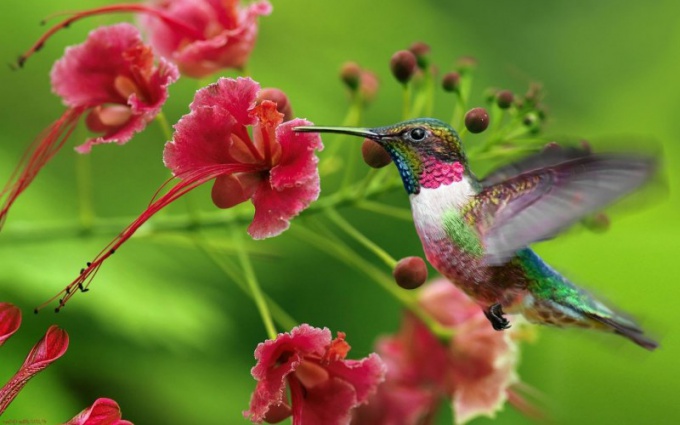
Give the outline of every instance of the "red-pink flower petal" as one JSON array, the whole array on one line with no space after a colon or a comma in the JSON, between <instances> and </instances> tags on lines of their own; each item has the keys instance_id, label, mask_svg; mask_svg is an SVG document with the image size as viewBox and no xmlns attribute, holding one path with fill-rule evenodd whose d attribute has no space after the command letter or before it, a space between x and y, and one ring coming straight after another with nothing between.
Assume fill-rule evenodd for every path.
<instances>
[{"instance_id":1,"label":"red-pink flower petal","mask_svg":"<svg viewBox=\"0 0 680 425\"><path fill-rule=\"evenodd\" d=\"M304 392L304 396L300 395L297 399L293 395L293 403L300 402L300 409L293 409L294 424L313 424L336 425L349 424L352 414L352 409L359 404L356 398L356 393L352 385L347 381L336 378L332 378L327 380L323 383L314 387L313 391L299 389ZM296 391L291 388L291 392Z\"/></svg>"},{"instance_id":2,"label":"red-pink flower petal","mask_svg":"<svg viewBox=\"0 0 680 425\"><path fill-rule=\"evenodd\" d=\"M124 23L96 29L90 33L85 43L67 48L63 57L55 63L51 73L53 91L63 98L64 103L71 107L94 108L101 105L123 105L129 108L130 114L127 120L111 123L106 127L103 135L88 140L76 149L82 153L88 152L94 144L115 142L122 144L130 140L134 133L142 130L150 120L154 118L167 98L167 87L178 78L178 72L175 66L163 59L159 61L158 67L153 67L153 56L149 47L144 45L137 29L129 24ZM92 129L102 130L101 124Z\"/></svg>"},{"instance_id":3,"label":"red-pink flower petal","mask_svg":"<svg viewBox=\"0 0 680 425\"><path fill-rule=\"evenodd\" d=\"M17 373L11 379L0 391L0 414L5 410L18 393L29 380L39 372L63 355L68 347L68 336L66 332L53 325L48 330L45 335L32 349Z\"/></svg>"},{"instance_id":4,"label":"red-pink flower petal","mask_svg":"<svg viewBox=\"0 0 680 425\"><path fill-rule=\"evenodd\" d=\"M479 416L494 417L507 400L508 387L518 382L516 371L518 360L518 349L512 338L513 330L502 332L495 331L489 324L481 309L456 287L445 279L439 279L434 281L423 290L420 301L423 308L435 317L442 324L453 327L456 332L449 347L450 365L449 370L452 389L452 398L456 423L461 424Z\"/></svg>"},{"instance_id":5,"label":"red-pink flower petal","mask_svg":"<svg viewBox=\"0 0 680 425\"><path fill-rule=\"evenodd\" d=\"M21 310L12 304L8 303L0 303L0 346L19 329L21 322Z\"/></svg>"},{"instance_id":6,"label":"red-pink flower petal","mask_svg":"<svg viewBox=\"0 0 680 425\"><path fill-rule=\"evenodd\" d=\"M295 126L311 126L311 122L301 119L294 119L278 126L276 130L276 138L281 146L281 158L277 164L271 171L271 183L274 188L280 190L292 187L297 187L318 180L318 159L314 152L323 150L321 139L317 133L303 133L291 131Z\"/></svg>"},{"instance_id":7,"label":"red-pink flower petal","mask_svg":"<svg viewBox=\"0 0 680 425\"><path fill-rule=\"evenodd\" d=\"M263 180L263 176L259 173L241 173L237 174L220 176L215 181L212 188L211 195L213 203L218 207L224 209L229 208L246 201L251 198Z\"/></svg>"},{"instance_id":8,"label":"red-pink flower petal","mask_svg":"<svg viewBox=\"0 0 680 425\"><path fill-rule=\"evenodd\" d=\"M432 416L433 411L440 401L439 395L432 389L400 384L388 380L379 386L376 394L369 399L368 403L358 407L354 412L351 425L395 425L399 424L408 425L425 424L430 423L425 419Z\"/></svg>"},{"instance_id":9,"label":"red-pink flower petal","mask_svg":"<svg viewBox=\"0 0 680 425\"><path fill-rule=\"evenodd\" d=\"M142 18L144 25L148 30L152 45L163 55L178 64L183 74L197 78L203 77L225 68L243 68L255 44L257 33L257 16L271 14L271 5L266 1L252 3L246 7L240 7L238 0L177 0L172 2L156 2L159 7L163 8L166 14L184 22L204 35L204 39L199 39L153 16L146 16Z\"/></svg>"},{"instance_id":10,"label":"red-pink flower petal","mask_svg":"<svg viewBox=\"0 0 680 425\"><path fill-rule=\"evenodd\" d=\"M182 117L175 127L175 133L172 141L166 144L164 155L165 165L172 170L175 177L186 171L210 165L236 162L237 158L244 163L244 148L239 144L248 143L250 139L244 126L255 124L256 120L248 111L254 106L259 84L249 78L228 79L222 78L217 82L199 90L190 106L191 113Z\"/></svg>"},{"instance_id":11,"label":"red-pink flower petal","mask_svg":"<svg viewBox=\"0 0 680 425\"><path fill-rule=\"evenodd\" d=\"M332 342L329 329L317 329L305 324L295 328L289 333L281 334L274 340L259 344L255 352L258 363L252 370L253 377L259 381L251 399L250 409L244 412L244 416L257 423L265 419L268 411L274 406L288 404L285 398L286 382L290 383L292 413L294 417L294 423L314 423L335 424L348 423L352 409L366 401L383 379L384 367L378 356L373 354L362 360L345 360L344 355L349 347L345 344L340 347L335 342L343 343L342 336Z\"/></svg>"},{"instance_id":12,"label":"red-pink flower petal","mask_svg":"<svg viewBox=\"0 0 680 425\"><path fill-rule=\"evenodd\" d=\"M516 346L511 340L510 332L500 332L489 330L488 321L485 317L477 317L466 323L455 336L452 342L453 356L453 377L455 384L455 389L453 395L453 404L456 423L461 424L479 416L485 416L494 417L496 412L502 409L503 405L507 400L507 393L510 386L518 382L516 371L518 356Z\"/></svg>"},{"instance_id":13,"label":"red-pink flower petal","mask_svg":"<svg viewBox=\"0 0 680 425\"><path fill-rule=\"evenodd\" d=\"M255 357L258 361L251 373L258 383L252 395L250 409L243 414L255 422L262 421L270 406L282 404L284 400L285 378L297 368L305 355L315 355L320 358L323 354L323 348L331 343L331 332L326 328L320 329L304 324L295 328L289 333L279 334L276 340L269 340L259 344L255 351Z\"/></svg>"},{"instance_id":14,"label":"red-pink flower petal","mask_svg":"<svg viewBox=\"0 0 680 425\"><path fill-rule=\"evenodd\" d=\"M254 239L261 239L278 235L290 227L290 220L296 216L318 198L320 191L320 185L317 164L318 160L314 152L323 148L320 137L313 133L296 133L291 130L294 126L310 125L308 121L295 119L279 125L276 130L276 138L281 147L281 156L277 165L271 169L269 182L263 182L253 196L253 203L256 209L253 221L247 230Z\"/></svg>"},{"instance_id":15,"label":"red-pink flower petal","mask_svg":"<svg viewBox=\"0 0 680 425\"><path fill-rule=\"evenodd\" d=\"M106 398L98 398L93 404L93 405L85 409L72 419L63 425L132 425L132 423L125 420L121 420L121 412L119 406L114 400Z\"/></svg>"}]
</instances>

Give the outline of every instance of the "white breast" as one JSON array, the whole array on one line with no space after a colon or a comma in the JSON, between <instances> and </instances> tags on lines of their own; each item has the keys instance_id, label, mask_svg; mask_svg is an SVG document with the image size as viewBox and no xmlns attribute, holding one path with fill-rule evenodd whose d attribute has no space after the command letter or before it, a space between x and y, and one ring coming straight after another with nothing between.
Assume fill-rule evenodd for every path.
<instances>
[{"instance_id":1,"label":"white breast","mask_svg":"<svg viewBox=\"0 0 680 425\"><path fill-rule=\"evenodd\" d=\"M468 178L464 177L461 181L453 183L433 189L421 188L420 193L410 195L411 208L418 232L421 236L425 236L423 232L428 233L429 239L437 239L445 236L442 226L444 213L454 210L458 210L468 203L475 193L471 184Z\"/></svg>"}]
</instances>

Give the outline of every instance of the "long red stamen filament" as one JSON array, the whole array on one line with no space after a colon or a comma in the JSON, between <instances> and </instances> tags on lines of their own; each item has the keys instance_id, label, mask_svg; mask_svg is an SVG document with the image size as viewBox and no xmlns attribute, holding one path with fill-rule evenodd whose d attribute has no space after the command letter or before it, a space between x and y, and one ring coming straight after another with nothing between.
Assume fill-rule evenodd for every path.
<instances>
[{"instance_id":1,"label":"long red stamen filament","mask_svg":"<svg viewBox=\"0 0 680 425\"><path fill-rule=\"evenodd\" d=\"M203 33L181 21L169 15L158 8L141 4L119 4L77 12L73 16L58 23L42 35L34 45L17 59L17 66L22 67L28 58L43 47L45 42L54 34L62 29L69 27L74 22L87 17L97 15L117 12L122 13L128 12L133 13L146 13L157 17L167 24L176 28L190 37L197 40L202 40L205 38Z\"/></svg>"},{"instance_id":2,"label":"long red stamen filament","mask_svg":"<svg viewBox=\"0 0 680 425\"><path fill-rule=\"evenodd\" d=\"M77 291L86 292L92 280L105 260L115 253L117 249L131 237L146 221L163 208L200 185L221 175L243 172L250 172L257 171L254 165L247 164L218 164L179 174L180 182L174 186L165 194L151 203L141 215L129 225L90 262L81 270L80 275L56 295L35 309L36 313L52 302L58 300L59 304L55 311L59 311Z\"/></svg>"},{"instance_id":3,"label":"long red stamen filament","mask_svg":"<svg viewBox=\"0 0 680 425\"><path fill-rule=\"evenodd\" d=\"M23 154L21 159L0 194L0 198L5 198L0 211L0 230L1 230L10 208L18 197L30 184L41 170L62 147L74 130L80 117L86 109L82 107L69 109L56 121L40 134Z\"/></svg>"}]
</instances>

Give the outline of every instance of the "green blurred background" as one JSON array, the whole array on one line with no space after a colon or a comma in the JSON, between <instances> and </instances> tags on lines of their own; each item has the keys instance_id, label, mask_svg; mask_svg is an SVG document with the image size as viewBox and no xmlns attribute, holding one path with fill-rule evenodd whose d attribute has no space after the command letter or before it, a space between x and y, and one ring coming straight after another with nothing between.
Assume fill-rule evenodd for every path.
<instances>
[{"instance_id":1,"label":"green blurred background","mask_svg":"<svg viewBox=\"0 0 680 425\"><path fill-rule=\"evenodd\" d=\"M346 94L336 75L342 63L351 59L380 74L381 90L365 116L365 125L383 125L399 120L401 90L390 77L387 64L392 53L420 40L432 45L432 59L444 73L460 55L472 55L480 61L476 81L477 104L485 87L492 86L523 92L531 80L544 83L549 114L548 135L661 143L671 194L639 212L616 217L611 230L601 235L579 232L536 246L537 251L568 276L634 314L661 342L661 348L651 354L619 338L580 331L543 329L537 342L522 349L521 379L545 394L547 410L557 423L674 423L680 420L677 396L680 386L679 291L680 218L677 192L680 124L680 9L675 1L621 3L613 0L594 2L485 1L273 1L274 14L261 20L260 36L248 72L264 86L277 86L288 93L296 114L320 124L340 124L347 109ZM23 327L0 351L0 382L8 379L51 323L67 329L72 340L66 355L28 384L2 419L44 419L49 423L63 423L100 396L113 398L121 405L125 418L137 424L239 424L254 386L249 370L254 364L253 349L266 335L254 305L207 257L192 247L148 237L133 238L100 272L90 293L78 296L58 316L47 310L36 316L30 311L60 289L109 241L110 236L49 236L46 227L78 222L77 155L70 149L85 137L81 130L17 202L0 237L0 300L20 305L24 313ZM288 235L248 245L265 253L254 258L257 274L265 290L299 321L346 332L355 358L368 354L376 337L397 330L401 308L369 280L346 265ZM38 133L65 110L50 91L48 72L66 45L81 43L90 29L131 17L120 15L82 21L56 35L20 72L0 67L0 181L6 180L23 150ZM164 138L155 124L124 146L100 146L90 154L95 211L101 218L136 217L168 174L160 159ZM0 61L10 62L45 30L38 22L51 13L113 3L102 1L12 0L0 4L3 31ZM423 254L411 223L357 211L342 210L343 215L396 257ZM184 78L171 88L171 97L164 110L171 124L186 112L198 82ZM435 117L448 120L452 99L441 93L437 98ZM523 423L527 420L508 406L496 419L501 423ZM206 189L191 195L193 204L210 211ZM408 198L397 192L388 201L406 208ZM181 200L164 214L184 213L186 206ZM212 228L208 235L219 241L227 232ZM450 423L450 412L443 412L438 423Z\"/></svg>"}]
</instances>

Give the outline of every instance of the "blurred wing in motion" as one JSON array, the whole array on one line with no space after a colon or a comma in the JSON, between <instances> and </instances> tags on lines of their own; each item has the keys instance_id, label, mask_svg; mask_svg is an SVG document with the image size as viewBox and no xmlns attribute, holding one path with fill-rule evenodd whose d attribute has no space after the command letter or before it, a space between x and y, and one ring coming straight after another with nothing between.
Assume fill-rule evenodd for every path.
<instances>
[{"instance_id":1,"label":"blurred wing in motion","mask_svg":"<svg viewBox=\"0 0 680 425\"><path fill-rule=\"evenodd\" d=\"M507 166L491 174L489 179L482 182L483 189L464 214L477 225L485 251L485 262L489 265L501 265L514 256L516 251L526 247L531 243L551 238L586 215L597 211L643 185L654 173L657 164L653 158L626 154L596 154L580 156L560 162L559 158L542 153L521 161L513 166ZM501 176L512 176L508 180L499 181ZM542 157L544 166L540 166Z\"/></svg>"}]
</instances>

